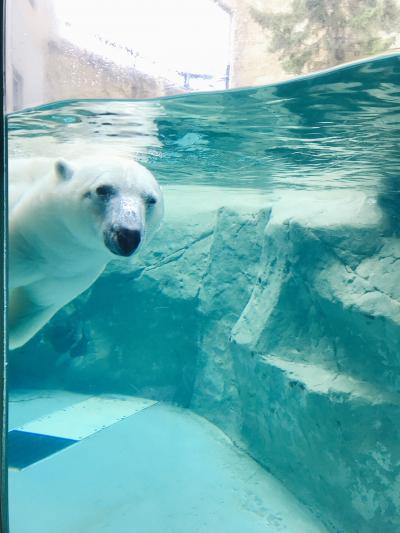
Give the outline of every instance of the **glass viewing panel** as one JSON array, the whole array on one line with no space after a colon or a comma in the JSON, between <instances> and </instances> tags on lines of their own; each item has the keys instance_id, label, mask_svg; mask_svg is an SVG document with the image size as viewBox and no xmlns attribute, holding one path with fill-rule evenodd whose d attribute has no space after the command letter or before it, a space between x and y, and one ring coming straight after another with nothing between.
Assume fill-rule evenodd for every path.
<instances>
[{"instance_id":1,"label":"glass viewing panel","mask_svg":"<svg viewBox=\"0 0 400 533\"><path fill-rule=\"evenodd\" d=\"M399 4L395 2L349 2L333 12L326 2L234 0L131 1L15 0L8 2L7 73L10 225L9 386L9 475L10 533L220 533L400 531L400 505L397 492L399 446L400 260L399 108L400 54L389 49L398 45ZM307 76L298 76L377 52L384 53Z\"/></svg>"}]
</instances>

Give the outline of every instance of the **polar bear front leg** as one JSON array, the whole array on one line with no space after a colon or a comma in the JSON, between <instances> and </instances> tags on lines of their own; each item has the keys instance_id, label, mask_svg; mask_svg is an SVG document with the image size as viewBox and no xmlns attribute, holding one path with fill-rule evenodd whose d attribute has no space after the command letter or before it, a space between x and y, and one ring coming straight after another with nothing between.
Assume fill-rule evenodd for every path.
<instances>
[{"instance_id":1,"label":"polar bear front leg","mask_svg":"<svg viewBox=\"0 0 400 533\"><path fill-rule=\"evenodd\" d=\"M53 306L42 306L37 303L30 292L28 287L19 287L11 290L9 298L8 315L9 347L11 350L15 349L23 345L35 335L50 319L57 312L57 307Z\"/></svg>"}]
</instances>

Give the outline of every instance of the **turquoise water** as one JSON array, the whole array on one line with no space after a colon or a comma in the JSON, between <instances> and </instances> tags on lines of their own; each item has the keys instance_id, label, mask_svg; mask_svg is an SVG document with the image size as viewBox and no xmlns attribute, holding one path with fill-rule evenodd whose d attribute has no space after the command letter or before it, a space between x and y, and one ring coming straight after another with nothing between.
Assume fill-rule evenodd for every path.
<instances>
[{"instance_id":1,"label":"turquoise water","mask_svg":"<svg viewBox=\"0 0 400 533\"><path fill-rule=\"evenodd\" d=\"M9 367L11 430L33 421L43 447L20 444L13 461L31 466L11 473L10 488L12 533L25 533L26 513L31 523L30 531L144 533L231 533L339 531L343 533L400 531L399 465L400 355L400 55L392 54L271 86L216 93L194 94L138 102L101 100L59 102L15 113L8 116L9 151L11 158L116 154L136 158L151 170L164 188L166 216L163 226L150 245L131 262L113 261L91 288L65 307L28 344L10 353ZM121 394L125 401L142 398L155 403L121 415ZM89 399L90 420L100 411L105 417L92 426L75 404ZM46 457L45 446L64 450ZM103 405L104 395L117 403ZM57 443L42 436L59 436Z\"/></svg>"},{"instance_id":2,"label":"turquoise water","mask_svg":"<svg viewBox=\"0 0 400 533\"><path fill-rule=\"evenodd\" d=\"M279 187L313 188L344 187L374 188L381 177L398 177L399 103L399 55L395 55L331 70L325 73L271 86L216 93L194 94L143 102L115 101L65 101L9 116L11 154L24 155L26 148L21 145L24 139L54 140L66 144L89 140L145 162L162 183L202 184L222 187L268 189ZM43 149L44 155L52 155L52 151ZM143 147L137 146L139 137L143 142Z\"/></svg>"}]
</instances>

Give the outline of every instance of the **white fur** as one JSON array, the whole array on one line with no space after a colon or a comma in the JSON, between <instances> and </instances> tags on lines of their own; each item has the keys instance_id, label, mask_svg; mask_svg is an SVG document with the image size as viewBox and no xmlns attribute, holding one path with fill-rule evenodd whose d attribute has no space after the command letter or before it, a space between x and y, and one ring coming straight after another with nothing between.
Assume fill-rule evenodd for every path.
<instances>
[{"instance_id":1,"label":"white fur","mask_svg":"<svg viewBox=\"0 0 400 533\"><path fill-rule=\"evenodd\" d=\"M23 345L63 306L89 287L103 271L108 262L115 257L105 245L104 233L109 213L100 203L94 191L99 185L110 184L117 187L122 200L117 215L126 220L133 215L143 229L143 236L140 247L149 240L161 221L163 214L163 201L160 189L152 174L143 166L127 159L107 157L103 158L90 157L68 162L39 158L10 161L9 170L9 203L10 207L9 226L9 346L13 349ZM146 205L145 198L149 193L157 198L157 203L150 207Z\"/></svg>"}]
</instances>

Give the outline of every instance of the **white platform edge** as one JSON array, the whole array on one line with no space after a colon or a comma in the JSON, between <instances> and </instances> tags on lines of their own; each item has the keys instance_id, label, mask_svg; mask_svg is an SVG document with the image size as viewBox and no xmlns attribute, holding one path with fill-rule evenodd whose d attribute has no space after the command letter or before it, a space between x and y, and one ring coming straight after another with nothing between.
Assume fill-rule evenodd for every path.
<instances>
[{"instance_id":1,"label":"white platform edge","mask_svg":"<svg viewBox=\"0 0 400 533\"><path fill-rule=\"evenodd\" d=\"M79 402L41 417L16 428L16 430L70 439L79 441L128 417L154 405L156 401L146 399L137 397L123 396L95 396Z\"/></svg>"}]
</instances>

